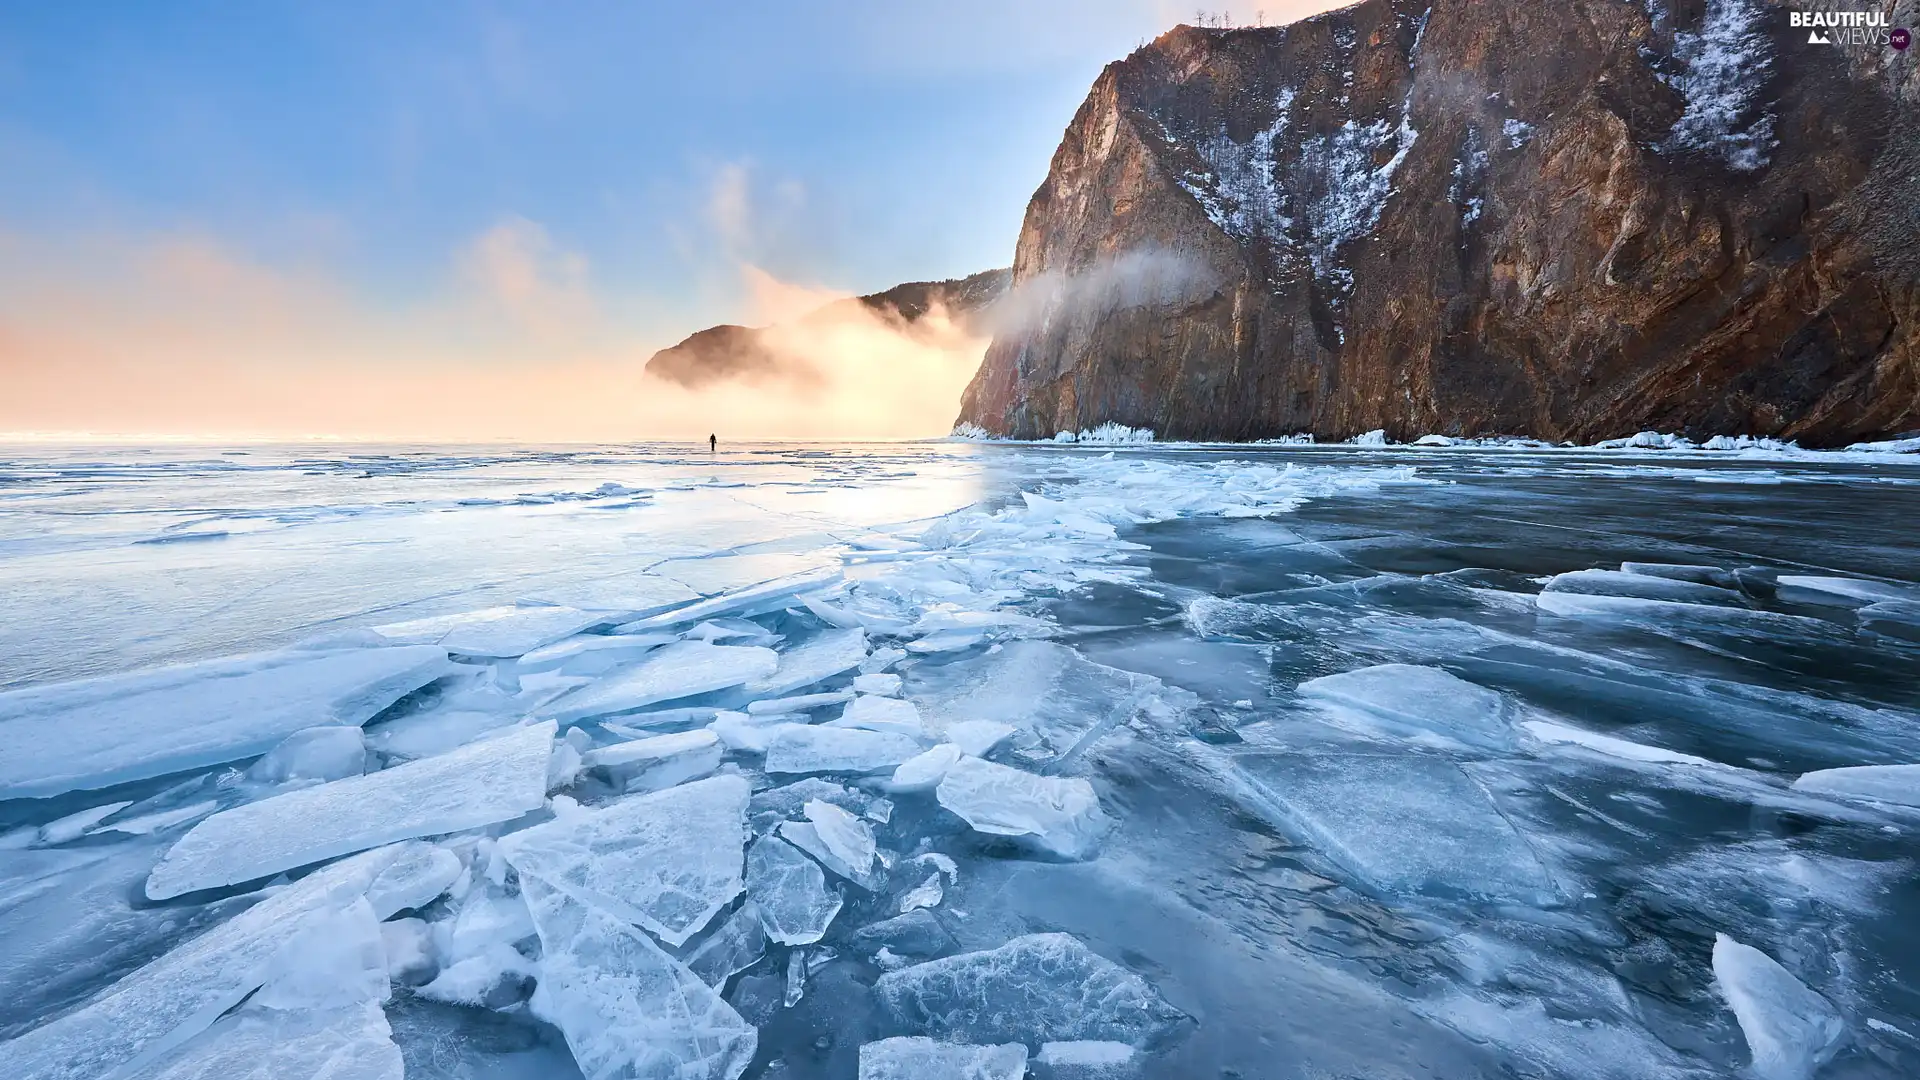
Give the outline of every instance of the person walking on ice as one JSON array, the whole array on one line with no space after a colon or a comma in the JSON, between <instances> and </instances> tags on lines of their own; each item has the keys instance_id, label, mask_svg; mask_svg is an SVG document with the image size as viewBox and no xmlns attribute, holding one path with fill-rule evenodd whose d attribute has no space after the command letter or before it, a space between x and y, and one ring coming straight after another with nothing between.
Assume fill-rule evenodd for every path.
<instances>
[{"instance_id":1,"label":"person walking on ice","mask_svg":"<svg viewBox=\"0 0 1920 1080\"><path fill-rule=\"evenodd\" d=\"M717 452L717 435L711 433L709 437L710 448L710 452Z\"/></svg>"}]
</instances>

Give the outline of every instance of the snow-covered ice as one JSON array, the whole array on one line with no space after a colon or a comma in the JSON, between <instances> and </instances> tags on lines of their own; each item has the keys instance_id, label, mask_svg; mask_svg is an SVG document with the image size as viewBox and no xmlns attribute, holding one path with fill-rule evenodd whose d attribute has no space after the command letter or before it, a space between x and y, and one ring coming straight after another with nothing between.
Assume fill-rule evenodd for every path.
<instances>
[{"instance_id":1,"label":"snow-covered ice","mask_svg":"<svg viewBox=\"0 0 1920 1080\"><path fill-rule=\"evenodd\" d=\"M900 675L889 673L874 673L856 676L852 684L852 689L858 693L882 696L897 696L903 687Z\"/></svg>"},{"instance_id":2,"label":"snow-covered ice","mask_svg":"<svg viewBox=\"0 0 1920 1080\"><path fill-rule=\"evenodd\" d=\"M784 945L807 945L819 941L840 911L844 901L839 892L829 887L822 867L785 841L771 834L755 840L746 853L745 886L769 939Z\"/></svg>"},{"instance_id":3,"label":"snow-covered ice","mask_svg":"<svg viewBox=\"0 0 1920 1080\"><path fill-rule=\"evenodd\" d=\"M655 650L633 666L586 685L552 703L550 714L568 720L630 712L655 704L739 686L773 673L780 661L777 652L759 646L727 646L687 640Z\"/></svg>"},{"instance_id":4,"label":"snow-covered ice","mask_svg":"<svg viewBox=\"0 0 1920 1080\"><path fill-rule=\"evenodd\" d=\"M1041 1080L1118 1080L1135 1074L1138 1052L1128 1044L1108 1041L1080 1040L1043 1043L1034 1059Z\"/></svg>"},{"instance_id":5,"label":"snow-covered ice","mask_svg":"<svg viewBox=\"0 0 1920 1080\"><path fill-rule=\"evenodd\" d=\"M246 882L357 851L410 838L453 832L513 819L543 806L555 725L545 721L432 758L405 763L383 771L292 791L222 811L202 821L176 842L149 876L145 892L151 899L164 899L190 892Z\"/></svg>"},{"instance_id":6,"label":"snow-covered ice","mask_svg":"<svg viewBox=\"0 0 1920 1080\"><path fill-rule=\"evenodd\" d=\"M514 868L615 917L642 926L672 947L684 944L743 890L742 856L749 789L746 781L736 776L719 776L645 795L628 796L600 809L579 811L504 838L500 849Z\"/></svg>"},{"instance_id":7,"label":"snow-covered ice","mask_svg":"<svg viewBox=\"0 0 1920 1080\"><path fill-rule=\"evenodd\" d=\"M1736 1017L1751 1054L1751 1071L1760 1080L1806 1080L1832 1056L1846 1025L1831 1003L1763 952L1721 933L1716 934L1711 960L1715 983Z\"/></svg>"},{"instance_id":8,"label":"snow-covered ice","mask_svg":"<svg viewBox=\"0 0 1920 1080\"><path fill-rule=\"evenodd\" d=\"M431 646L323 652L288 650L0 693L0 798L49 796L75 789L97 788L262 754L296 731L328 723L360 725L403 696L447 672L446 652Z\"/></svg>"},{"instance_id":9,"label":"snow-covered ice","mask_svg":"<svg viewBox=\"0 0 1920 1080\"><path fill-rule=\"evenodd\" d=\"M1186 1019L1144 979L1097 954L1069 934L1051 933L1019 937L993 949L938 959L885 974L874 985L881 1007L896 1024L915 1033L979 1044L1094 1040L1122 1042L1148 1048L1176 1031Z\"/></svg>"},{"instance_id":10,"label":"snow-covered ice","mask_svg":"<svg viewBox=\"0 0 1920 1080\"><path fill-rule=\"evenodd\" d=\"M559 891L534 875L522 880L543 950L531 1005L534 1014L561 1029L586 1080L735 1080L747 1068L757 1045L756 1032L711 987L649 940L645 933Z\"/></svg>"},{"instance_id":11,"label":"snow-covered ice","mask_svg":"<svg viewBox=\"0 0 1920 1080\"><path fill-rule=\"evenodd\" d=\"M977 758L963 757L946 770L935 791L940 805L961 817L977 832L1016 838L1040 851L1068 859L1089 858L1111 824L1089 782L1080 778L1045 777Z\"/></svg>"},{"instance_id":12,"label":"snow-covered ice","mask_svg":"<svg viewBox=\"0 0 1920 1080\"><path fill-rule=\"evenodd\" d=\"M1021 1080L1026 1075L1028 1054L1026 1047L1017 1043L983 1046L942 1043L919 1035L885 1039L861 1045L859 1053L858 1080Z\"/></svg>"}]
</instances>

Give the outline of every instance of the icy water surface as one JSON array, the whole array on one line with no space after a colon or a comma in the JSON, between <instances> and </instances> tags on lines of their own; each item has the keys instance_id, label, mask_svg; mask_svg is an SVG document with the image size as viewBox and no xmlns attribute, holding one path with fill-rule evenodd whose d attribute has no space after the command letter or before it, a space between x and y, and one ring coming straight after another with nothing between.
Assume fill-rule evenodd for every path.
<instances>
[{"instance_id":1,"label":"icy water surface","mask_svg":"<svg viewBox=\"0 0 1920 1080\"><path fill-rule=\"evenodd\" d=\"M1467 449L770 445L737 448L11 447L0 457L0 1049L12 1077L332 1076L337 1078L892 1077L1908 1077L1920 1074L1920 767L1920 658L1920 462L1894 455L1825 458Z\"/></svg>"}]
</instances>

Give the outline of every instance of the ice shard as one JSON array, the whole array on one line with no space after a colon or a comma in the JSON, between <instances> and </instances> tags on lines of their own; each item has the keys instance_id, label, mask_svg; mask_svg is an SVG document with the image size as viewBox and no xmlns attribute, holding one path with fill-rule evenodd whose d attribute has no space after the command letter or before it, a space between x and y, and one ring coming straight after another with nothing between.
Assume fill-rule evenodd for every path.
<instances>
[{"instance_id":1,"label":"ice shard","mask_svg":"<svg viewBox=\"0 0 1920 1080\"><path fill-rule=\"evenodd\" d=\"M976 758L963 757L947 769L935 790L939 804L962 818L978 832L1017 838L1042 851L1068 859L1088 858L1110 825L1089 782L1079 778L1044 777Z\"/></svg>"},{"instance_id":2,"label":"ice shard","mask_svg":"<svg viewBox=\"0 0 1920 1080\"><path fill-rule=\"evenodd\" d=\"M1764 953L1717 933L1711 959L1716 985L1733 1010L1752 1055L1751 1072L1760 1080L1807 1080L1834 1052L1846 1026L1833 1005Z\"/></svg>"},{"instance_id":3,"label":"ice shard","mask_svg":"<svg viewBox=\"0 0 1920 1080\"><path fill-rule=\"evenodd\" d=\"M986 1046L942 1043L923 1036L889 1038L861 1045L859 1053L858 1080L1022 1080L1027 1070L1027 1047L1016 1043Z\"/></svg>"},{"instance_id":4,"label":"ice shard","mask_svg":"<svg viewBox=\"0 0 1920 1080\"><path fill-rule=\"evenodd\" d=\"M722 646L686 640L655 650L634 666L620 670L557 699L550 708L551 714L564 720L614 714L640 709L649 705L735 687L772 673L778 665L778 653L758 646Z\"/></svg>"},{"instance_id":5,"label":"ice shard","mask_svg":"<svg viewBox=\"0 0 1920 1080\"><path fill-rule=\"evenodd\" d=\"M1301 683L1296 690L1301 696L1359 710L1386 726L1406 733L1434 733L1472 745L1495 749L1508 748L1513 740L1505 699L1497 692L1459 678L1439 668L1402 664L1386 664L1325 676Z\"/></svg>"},{"instance_id":6,"label":"ice shard","mask_svg":"<svg viewBox=\"0 0 1920 1080\"><path fill-rule=\"evenodd\" d=\"M816 684L826 679L857 667L867 656L865 631L857 629L828 631L780 655L777 670L746 685L747 692L760 697L778 697Z\"/></svg>"},{"instance_id":7,"label":"ice shard","mask_svg":"<svg viewBox=\"0 0 1920 1080\"><path fill-rule=\"evenodd\" d=\"M283 1011L251 1004L163 1056L138 1075L141 1080L403 1080L404 1064L401 1050L393 1041L385 1013L378 1004L366 1003L334 1009Z\"/></svg>"},{"instance_id":8,"label":"ice shard","mask_svg":"<svg viewBox=\"0 0 1920 1080\"><path fill-rule=\"evenodd\" d=\"M765 766L768 773L795 774L827 772L870 773L890 769L919 754L923 748L919 742L905 735L848 728L835 728L794 724L780 728L769 737Z\"/></svg>"},{"instance_id":9,"label":"ice shard","mask_svg":"<svg viewBox=\"0 0 1920 1080\"><path fill-rule=\"evenodd\" d=\"M768 937L782 945L808 945L820 940L843 906L841 894L828 886L824 871L816 863L787 842L771 835L755 840L746 855L746 890L758 912Z\"/></svg>"}]
</instances>

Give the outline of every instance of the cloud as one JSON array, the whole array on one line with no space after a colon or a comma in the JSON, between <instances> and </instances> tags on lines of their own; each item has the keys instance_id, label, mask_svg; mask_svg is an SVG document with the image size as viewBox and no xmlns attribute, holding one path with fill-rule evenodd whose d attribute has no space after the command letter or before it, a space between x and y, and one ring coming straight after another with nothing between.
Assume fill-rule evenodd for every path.
<instances>
[{"instance_id":1,"label":"cloud","mask_svg":"<svg viewBox=\"0 0 1920 1080\"><path fill-rule=\"evenodd\" d=\"M484 232L457 259L460 275L477 289L481 303L525 332L548 338L578 335L592 326L598 317L589 284L589 269L586 257L560 248L540 225L521 218L508 219Z\"/></svg>"}]
</instances>

